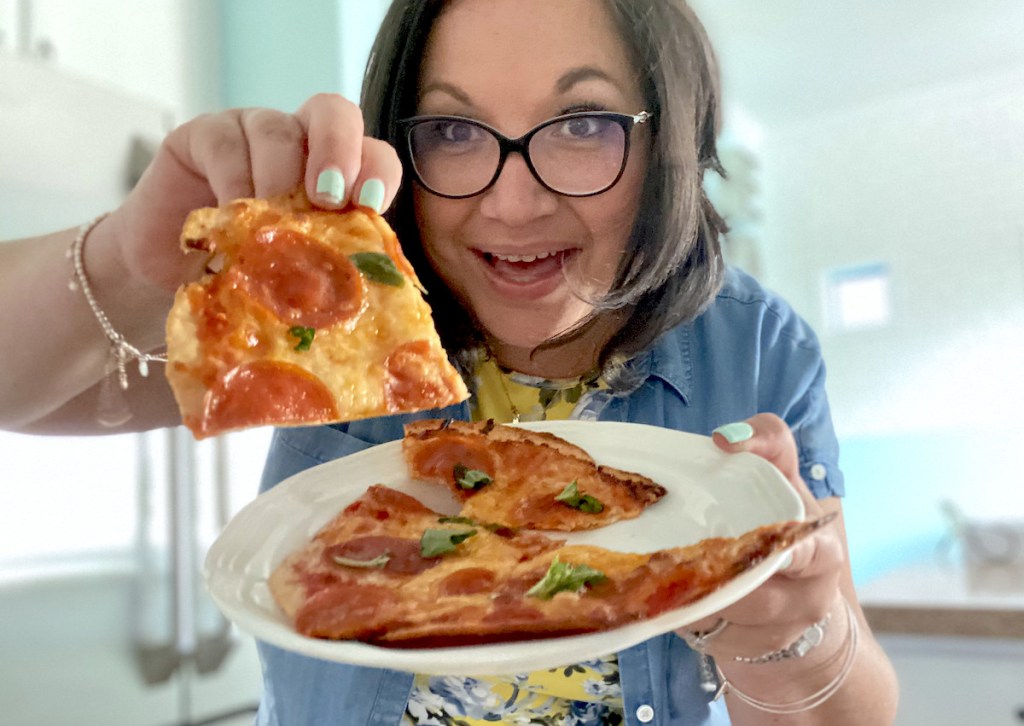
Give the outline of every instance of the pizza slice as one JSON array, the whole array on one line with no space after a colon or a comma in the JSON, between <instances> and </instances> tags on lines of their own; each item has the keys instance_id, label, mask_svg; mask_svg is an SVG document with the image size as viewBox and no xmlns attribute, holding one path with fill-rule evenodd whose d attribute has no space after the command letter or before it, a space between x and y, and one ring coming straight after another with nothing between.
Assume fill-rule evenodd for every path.
<instances>
[{"instance_id":1,"label":"pizza slice","mask_svg":"<svg viewBox=\"0 0 1024 726\"><path fill-rule=\"evenodd\" d=\"M665 488L642 475L596 464L586 451L553 434L498 424L490 421L472 423L434 419L406 424L403 451L409 472L414 478L445 484L463 504L462 514L471 518L534 529L572 531L601 527L622 519L634 518L666 493Z\"/></svg>"},{"instance_id":2,"label":"pizza slice","mask_svg":"<svg viewBox=\"0 0 1024 726\"><path fill-rule=\"evenodd\" d=\"M374 485L320 530L307 546L287 557L272 573L268 583L273 596L301 633L315 637L370 640L383 638L400 623L409 627L425 618L435 597L443 601L434 612L451 614L460 603L487 597L504 570L558 547L562 542L538 533L512 530L508 527L475 523L461 517L449 517L433 511L413 497L382 485Z\"/></svg>"},{"instance_id":3,"label":"pizza slice","mask_svg":"<svg viewBox=\"0 0 1024 726\"><path fill-rule=\"evenodd\" d=\"M389 647L442 647L523 640L601 631L657 616L705 597L771 555L790 546L830 520L771 523L734 538L716 537L687 546L646 553L623 553L586 545L569 545L540 533L526 532L440 515L411 497L378 484L324 527L307 546L287 557L272 574L269 583L274 598L302 635L330 639L352 639Z\"/></svg>"},{"instance_id":4,"label":"pizza slice","mask_svg":"<svg viewBox=\"0 0 1024 726\"><path fill-rule=\"evenodd\" d=\"M370 209L352 206L341 212L313 209L302 191L269 199L241 199L221 207L196 210L188 217L182 232L183 247L209 252L208 275L178 291L166 325L168 377L185 424L198 439L248 427L309 425L436 408L463 401L469 393L443 350L419 282L387 223Z\"/></svg>"}]
</instances>

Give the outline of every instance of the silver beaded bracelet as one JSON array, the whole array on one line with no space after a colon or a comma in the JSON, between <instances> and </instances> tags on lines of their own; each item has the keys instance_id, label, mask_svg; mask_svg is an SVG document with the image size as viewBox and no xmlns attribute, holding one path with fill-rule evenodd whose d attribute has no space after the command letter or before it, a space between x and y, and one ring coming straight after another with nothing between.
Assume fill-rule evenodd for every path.
<instances>
[{"instance_id":1,"label":"silver beaded bracelet","mask_svg":"<svg viewBox=\"0 0 1024 726\"><path fill-rule=\"evenodd\" d=\"M734 661L752 664L758 664L775 662L792 658L801 658L821 643L824 637L826 627L831 618L831 610L823 619L811 625L789 646L754 657L734 656Z\"/></svg>"},{"instance_id":2,"label":"silver beaded bracelet","mask_svg":"<svg viewBox=\"0 0 1024 726\"><path fill-rule=\"evenodd\" d=\"M110 351L100 392L97 421L103 425L111 427L120 425L132 416L123 394L128 388L127 363L137 361L139 373L143 378L149 375L149 362L166 362L166 356L145 353L129 343L123 336L115 330L109 319L99 305L91 289L85 269L83 258L83 248L86 239L95 227L109 215L104 213L81 226L66 255L72 260L73 276L68 285L72 291L81 291L110 344ZM118 387L113 387L112 380L116 371Z\"/></svg>"},{"instance_id":3,"label":"silver beaded bracelet","mask_svg":"<svg viewBox=\"0 0 1024 726\"><path fill-rule=\"evenodd\" d=\"M720 686L715 698L716 700L727 692L745 703L763 712L784 715L799 713L813 709L825 702L839 690L852 670L859 643L859 627L850 602L843 600L848 618L847 650L842 665L834 678L822 688L806 697L784 704L775 704L757 699L742 692L734 684L730 682L716 665Z\"/></svg>"}]
</instances>

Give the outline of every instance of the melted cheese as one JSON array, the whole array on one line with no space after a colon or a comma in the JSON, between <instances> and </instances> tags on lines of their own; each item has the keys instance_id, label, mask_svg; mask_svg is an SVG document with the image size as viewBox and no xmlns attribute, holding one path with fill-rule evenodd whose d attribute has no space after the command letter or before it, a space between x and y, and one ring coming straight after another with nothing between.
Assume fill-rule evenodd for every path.
<instances>
[{"instance_id":1,"label":"melted cheese","mask_svg":"<svg viewBox=\"0 0 1024 726\"><path fill-rule=\"evenodd\" d=\"M364 208L352 208L343 213L313 210L301 194L270 200L239 200L221 208L197 210L188 218L182 236L185 247L206 249L223 263L221 270L179 290L167 322L168 376L186 424L198 438L255 425L304 425L440 407L466 399L468 392L443 351L419 283L389 227L379 216ZM257 361L302 369L320 384L333 403L333 414L322 406L278 405L292 389L283 384L276 400L253 400L231 421L217 421L219 384L237 368ZM404 277L399 286L378 282L359 272L349 260L354 253L386 254ZM296 326L315 328L309 350L296 349L300 339L291 330Z\"/></svg>"}]
</instances>

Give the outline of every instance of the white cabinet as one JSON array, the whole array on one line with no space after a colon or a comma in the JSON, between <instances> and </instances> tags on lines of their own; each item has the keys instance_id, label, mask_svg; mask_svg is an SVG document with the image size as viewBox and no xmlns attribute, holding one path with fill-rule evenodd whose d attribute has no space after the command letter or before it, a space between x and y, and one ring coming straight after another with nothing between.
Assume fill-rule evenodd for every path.
<instances>
[{"instance_id":1,"label":"white cabinet","mask_svg":"<svg viewBox=\"0 0 1024 726\"><path fill-rule=\"evenodd\" d=\"M0 432L0 459L6 463L0 477L0 653L0 722L5 726L101 724L108 726L160 726L171 723L250 723L263 688L254 639L226 626L202 588L198 566L220 527L220 509L230 516L253 497L270 431L259 429L197 444L194 450L183 447L192 437L182 429L106 437L35 437ZM221 461L212 456L221 443L224 447ZM171 436L182 446L172 451Z\"/></svg>"},{"instance_id":2,"label":"white cabinet","mask_svg":"<svg viewBox=\"0 0 1024 726\"><path fill-rule=\"evenodd\" d=\"M0 53L9 52L14 52L18 42L18 23L17 0L0 0Z\"/></svg>"},{"instance_id":3,"label":"white cabinet","mask_svg":"<svg viewBox=\"0 0 1024 726\"><path fill-rule=\"evenodd\" d=\"M1019 726L1024 723L1024 642L956 638L895 636L881 635L879 639L892 661L900 681L900 705L896 726Z\"/></svg>"},{"instance_id":4,"label":"white cabinet","mask_svg":"<svg viewBox=\"0 0 1024 726\"><path fill-rule=\"evenodd\" d=\"M195 0L7 0L0 0L0 53L16 54L37 60L63 72L169 108L177 121L220 106L220 62L217 4Z\"/></svg>"}]
</instances>

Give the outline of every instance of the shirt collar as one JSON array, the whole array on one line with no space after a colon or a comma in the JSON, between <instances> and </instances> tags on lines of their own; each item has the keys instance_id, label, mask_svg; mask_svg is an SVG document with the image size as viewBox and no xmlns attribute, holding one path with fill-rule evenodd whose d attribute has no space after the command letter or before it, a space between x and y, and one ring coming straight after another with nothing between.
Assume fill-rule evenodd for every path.
<instances>
[{"instance_id":1,"label":"shirt collar","mask_svg":"<svg viewBox=\"0 0 1024 726\"><path fill-rule=\"evenodd\" d=\"M684 403L688 405L692 384L692 362L690 354L692 331L692 325L688 324L676 328L661 336L651 348L639 354L625 364L637 378L639 384L650 378L658 378L678 394Z\"/></svg>"}]
</instances>

